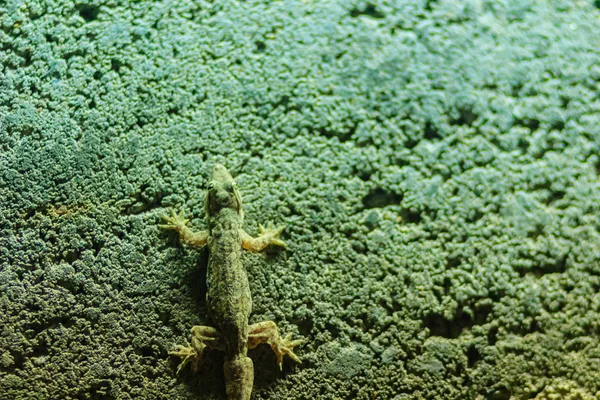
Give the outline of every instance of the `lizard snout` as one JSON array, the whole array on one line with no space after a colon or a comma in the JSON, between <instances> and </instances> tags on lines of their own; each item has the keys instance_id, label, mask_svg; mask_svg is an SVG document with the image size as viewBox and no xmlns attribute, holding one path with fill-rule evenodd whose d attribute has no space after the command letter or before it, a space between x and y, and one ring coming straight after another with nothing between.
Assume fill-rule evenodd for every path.
<instances>
[{"instance_id":1,"label":"lizard snout","mask_svg":"<svg viewBox=\"0 0 600 400\"><path fill-rule=\"evenodd\" d=\"M212 180L215 181L221 182L232 181L233 179L231 175L224 165L220 164L216 164L213 168L212 175Z\"/></svg>"}]
</instances>

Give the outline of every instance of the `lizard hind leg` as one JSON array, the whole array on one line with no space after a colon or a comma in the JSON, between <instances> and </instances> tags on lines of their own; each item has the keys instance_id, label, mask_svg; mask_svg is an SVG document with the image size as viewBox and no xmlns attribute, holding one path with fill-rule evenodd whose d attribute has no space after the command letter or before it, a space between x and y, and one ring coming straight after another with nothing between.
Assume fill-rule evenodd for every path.
<instances>
[{"instance_id":1,"label":"lizard hind leg","mask_svg":"<svg viewBox=\"0 0 600 400\"><path fill-rule=\"evenodd\" d=\"M219 333L215 328L207 326L195 326L191 329L192 337L192 343L185 346L177 345L169 353L169 355L180 357L182 360L177 370L177 374L190 362L193 373L197 372L199 362L206 348L221 349L223 348L222 339Z\"/></svg>"},{"instance_id":2,"label":"lizard hind leg","mask_svg":"<svg viewBox=\"0 0 600 400\"><path fill-rule=\"evenodd\" d=\"M303 340L291 340L291 334L286 335L283 339L280 335L278 328L274 321L266 321L258 323L249 326L248 348L254 348L260 344L265 343L270 345L276 356L279 367L282 369L283 357L287 355L299 364L301 361L292 349L303 342Z\"/></svg>"}]
</instances>

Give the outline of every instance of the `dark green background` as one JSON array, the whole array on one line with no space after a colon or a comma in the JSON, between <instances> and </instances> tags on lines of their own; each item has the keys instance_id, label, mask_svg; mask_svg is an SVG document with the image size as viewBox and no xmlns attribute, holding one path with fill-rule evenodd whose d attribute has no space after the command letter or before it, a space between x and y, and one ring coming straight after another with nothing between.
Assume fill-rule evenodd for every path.
<instances>
[{"instance_id":1,"label":"dark green background","mask_svg":"<svg viewBox=\"0 0 600 400\"><path fill-rule=\"evenodd\" d=\"M256 367L256 399L589 399L600 396L600 18L598 2L525 0L415 1L163 1L31 1L0 2L0 399L223 399L222 353L208 352L198 375L175 373L177 363L166 354L175 344L185 344L193 324L210 324L203 299L206 253L184 247L157 226L169 206L186 211L196 229L204 228L203 195L211 165L223 161L236 177L244 199L247 231L256 235L258 222L284 225L289 251L245 256L255 305L250 323L273 319L282 329L306 340L297 352L304 363L285 362L281 373L269 348L250 352Z\"/></svg>"}]
</instances>

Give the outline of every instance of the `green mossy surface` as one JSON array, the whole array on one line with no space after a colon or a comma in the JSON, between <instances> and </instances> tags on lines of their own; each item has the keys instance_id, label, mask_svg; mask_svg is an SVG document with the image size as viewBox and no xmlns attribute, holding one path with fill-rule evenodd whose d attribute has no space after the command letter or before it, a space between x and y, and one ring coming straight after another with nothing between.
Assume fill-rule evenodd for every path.
<instances>
[{"instance_id":1,"label":"green mossy surface","mask_svg":"<svg viewBox=\"0 0 600 400\"><path fill-rule=\"evenodd\" d=\"M285 331L307 340L298 350L302 365L286 362L281 373L268 347L251 352L256 368L256 399L588 399L600 397L600 16L597 1L486 0L454 1L167 1L11 1L0 3L0 399L224 399L221 353L208 353L197 376L175 374L176 362L166 354L173 345L186 343L193 324L210 324L203 300L206 253L186 248L156 226L169 207L186 210L195 228L204 228L203 195L210 167L223 161L235 176L244 198L247 230L256 234L258 222L284 224L289 251L245 256L255 305L251 321L274 320Z\"/></svg>"}]
</instances>

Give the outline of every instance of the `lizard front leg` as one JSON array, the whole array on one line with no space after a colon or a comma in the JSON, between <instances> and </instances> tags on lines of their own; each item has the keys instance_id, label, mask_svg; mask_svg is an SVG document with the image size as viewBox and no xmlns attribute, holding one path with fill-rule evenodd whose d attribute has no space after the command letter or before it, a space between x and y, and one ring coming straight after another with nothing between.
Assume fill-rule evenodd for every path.
<instances>
[{"instance_id":1,"label":"lizard front leg","mask_svg":"<svg viewBox=\"0 0 600 400\"><path fill-rule=\"evenodd\" d=\"M254 252L259 252L265 249L270 244L288 248L285 242L278 238L279 234L283 231L284 227L274 228L272 224L268 224L266 229L261 225L259 224L260 235L256 238L254 238L243 230L240 230L240 235L242 239L242 246L247 250Z\"/></svg>"},{"instance_id":2,"label":"lizard front leg","mask_svg":"<svg viewBox=\"0 0 600 400\"><path fill-rule=\"evenodd\" d=\"M169 352L169 355L173 355L181 358L182 360L177 370L177 374L190 362L194 373L197 371L198 363L205 349L207 348L223 350L224 348L223 339L219 333L215 328L207 326L195 326L191 328L192 338L192 344L187 346L176 345L174 349Z\"/></svg>"},{"instance_id":3,"label":"lizard front leg","mask_svg":"<svg viewBox=\"0 0 600 400\"><path fill-rule=\"evenodd\" d=\"M304 340L291 340L291 334L288 334L285 338L281 338L277 325L272 321L266 321L249 325L248 348L253 349L260 344L265 343L269 344L276 355L278 364L281 370L284 355L287 355L299 364L301 361L294 353L292 349L302 343Z\"/></svg>"},{"instance_id":4,"label":"lizard front leg","mask_svg":"<svg viewBox=\"0 0 600 400\"><path fill-rule=\"evenodd\" d=\"M185 219L184 212L183 210L179 215L172 208L170 209L171 217L163 216L163 220L167 223L159 225L160 228L167 230L174 230L179 233L180 240L191 246L200 247L206 245L209 237L209 232L207 231L194 232L187 227L188 219Z\"/></svg>"}]
</instances>

